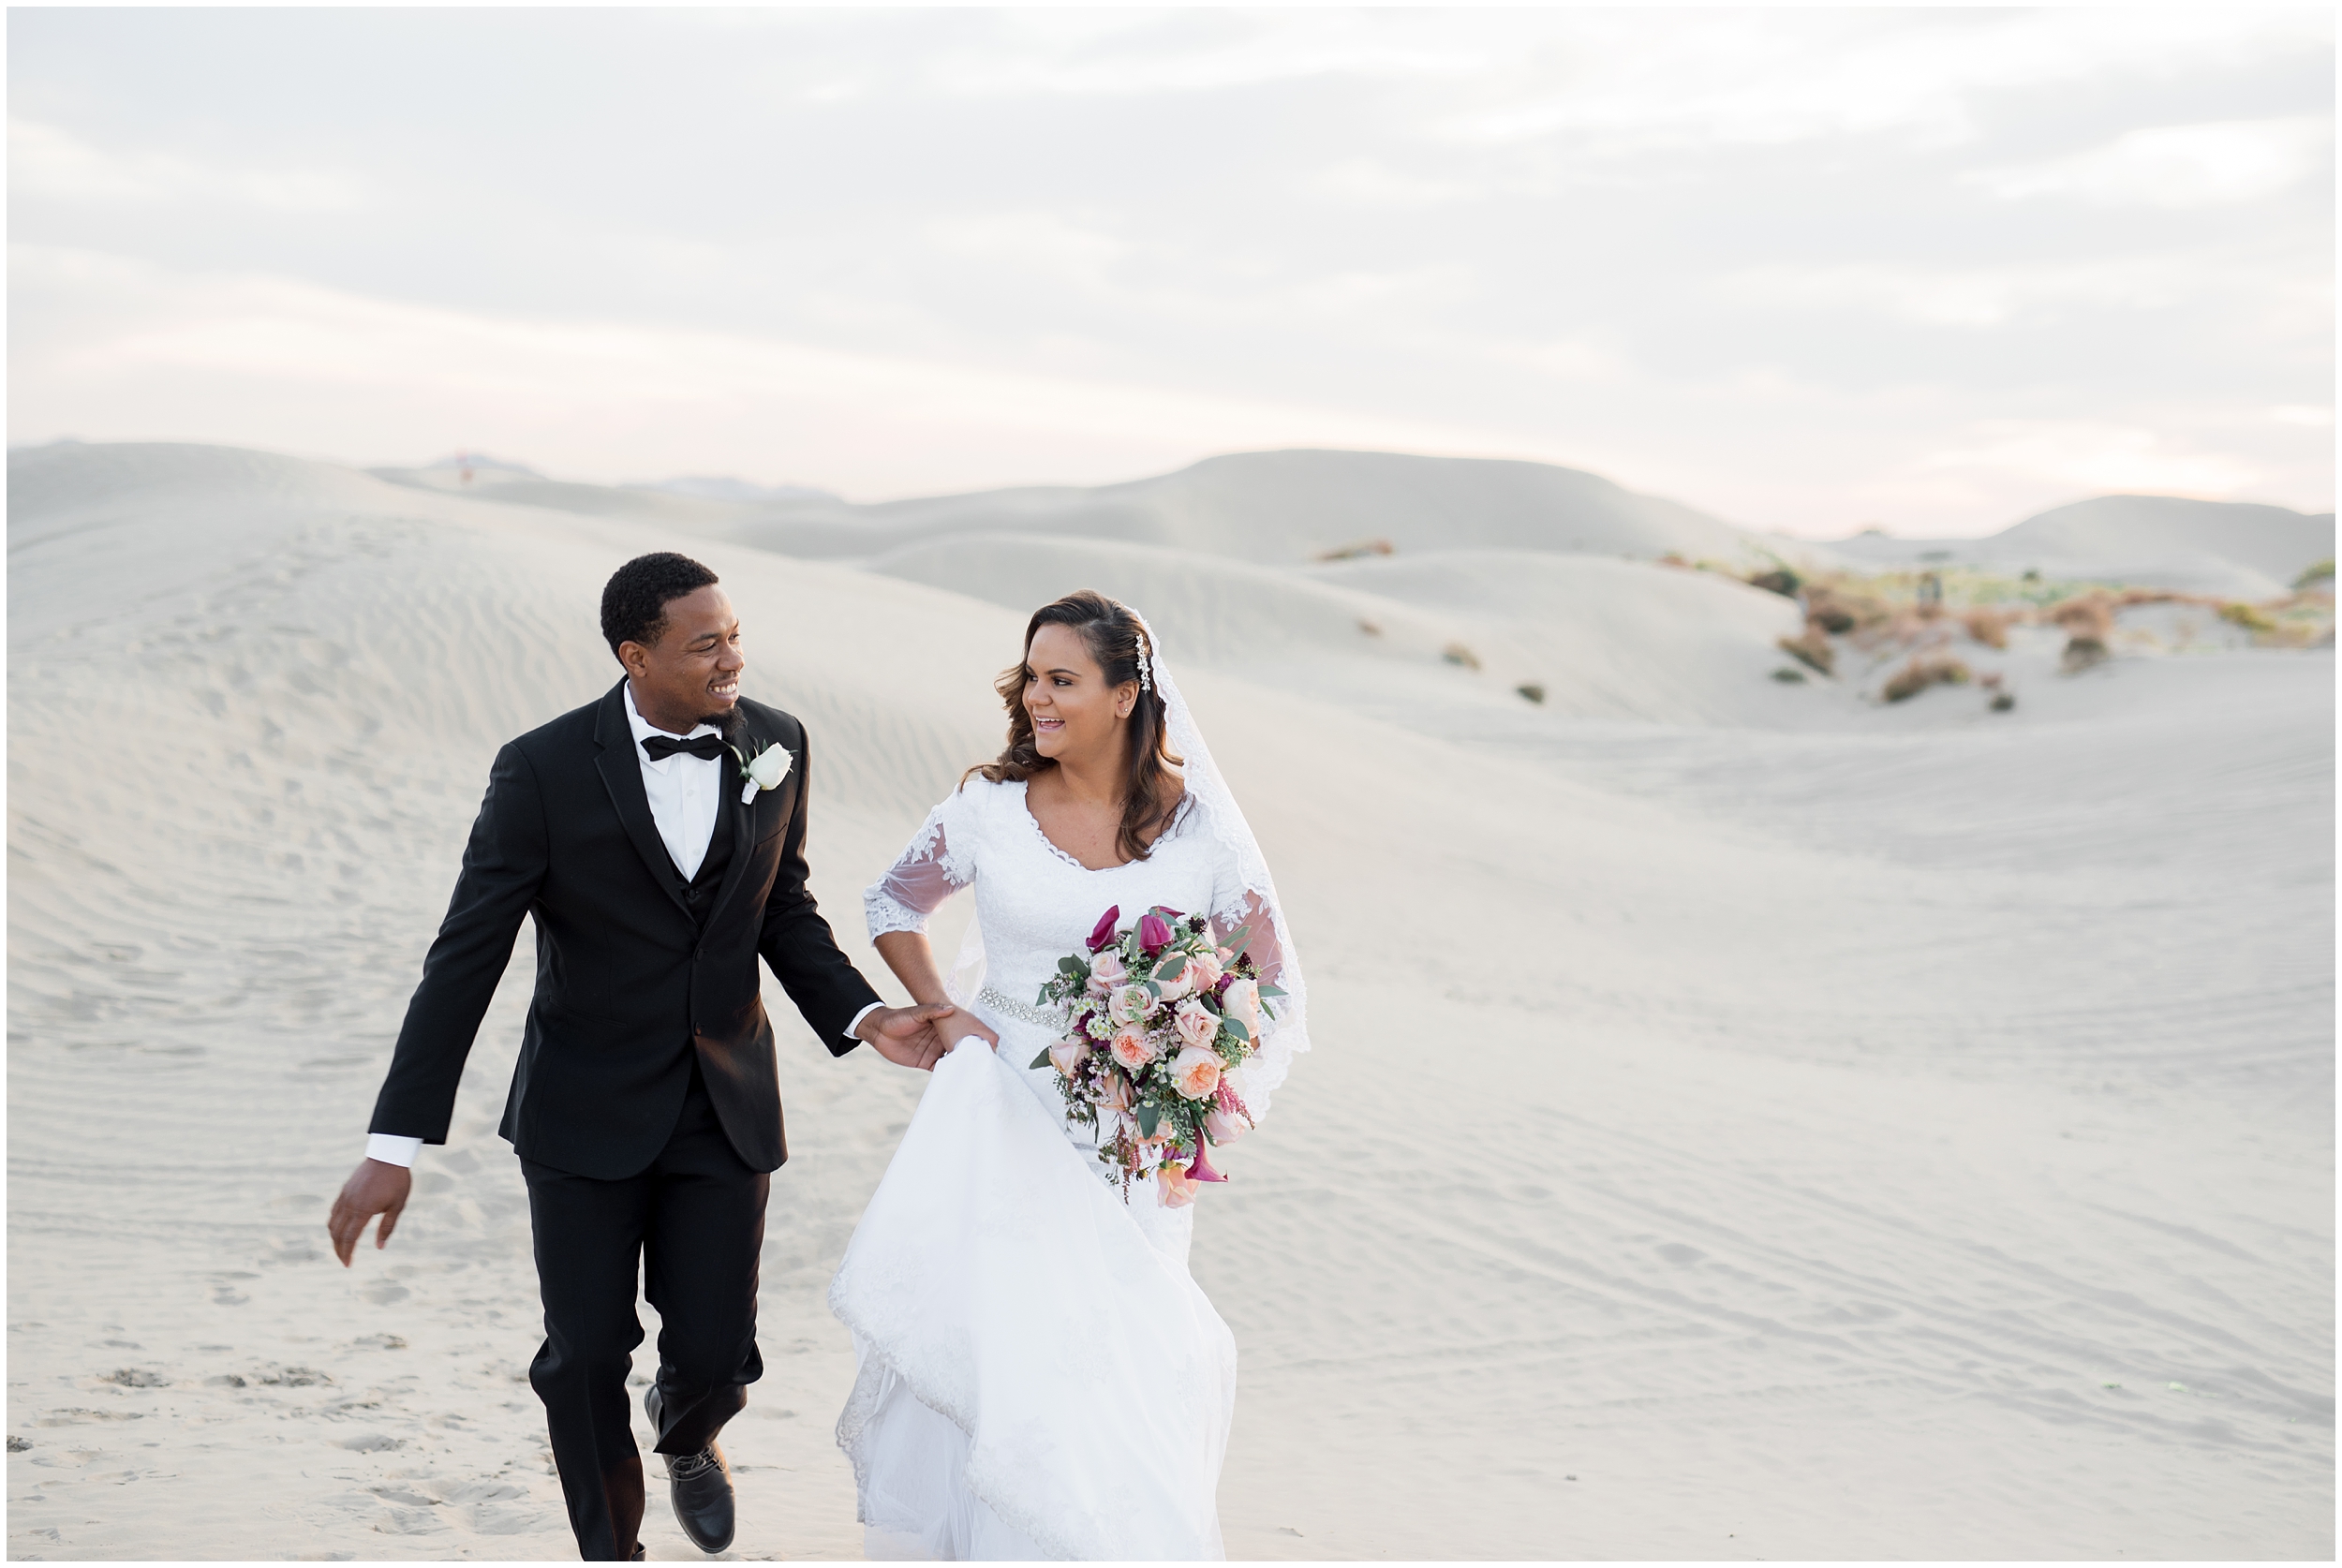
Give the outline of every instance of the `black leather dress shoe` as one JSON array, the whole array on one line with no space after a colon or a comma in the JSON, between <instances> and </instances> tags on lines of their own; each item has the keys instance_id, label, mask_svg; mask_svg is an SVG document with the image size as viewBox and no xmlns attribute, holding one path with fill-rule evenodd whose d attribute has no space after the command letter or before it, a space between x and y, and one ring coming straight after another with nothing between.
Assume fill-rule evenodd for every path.
<instances>
[{"instance_id":1,"label":"black leather dress shoe","mask_svg":"<svg viewBox=\"0 0 2342 1568\"><path fill-rule=\"evenodd\" d=\"M735 1529L734 1495L729 1470L719 1445L714 1443L693 1455L665 1455L673 1511L685 1535L699 1550L712 1555L726 1550L734 1540ZM645 1393L645 1408L655 1431L660 1427L661 1400L656 1384Z\"/></svg>"}]
</instances>

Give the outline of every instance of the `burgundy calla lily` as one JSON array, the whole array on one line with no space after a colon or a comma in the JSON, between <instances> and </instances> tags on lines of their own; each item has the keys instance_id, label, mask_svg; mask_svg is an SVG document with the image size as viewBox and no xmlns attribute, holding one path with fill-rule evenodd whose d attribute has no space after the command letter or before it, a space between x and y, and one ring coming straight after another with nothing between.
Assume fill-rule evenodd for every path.
<instances>
[{"instance_id":1,"label":"burgundy calla lily","mask_svg":"<svg viewBox=\"0 0 2342 1568\"><path fill-rule=\"evenodd\" d=\"M1199 1137L1194 1154L1188 1170L1188 1178L1201 1182L1224 1182L1227 1178L1209 1165L1207 1157L1208 1140Z\"/></svg>"},{"instance_id":2,"label":"burgundy calla lily","mask_svg":"<svg viewBox=\"0 0 2342 1568\"><path fill-rule=\"evenodd\" d=\"M1142 949L1150 957L1158 954L1170 943L1172 937L1169 927L1161 918L1150 912L1141 918L1137 928Z\"/></svg>"},{"instance_id":3,"label":"burgundy calla lily","mask_svg":"<svg viewBox=\"0 0 2342 1568\"><path fill-rule=\"evenodd\" d=\"M1115 939L1119 913L1119 905L1108 908L1089 934L1087 944L1089 951L1094 954L1112 944Z\"/></svg>"}]
</instances>

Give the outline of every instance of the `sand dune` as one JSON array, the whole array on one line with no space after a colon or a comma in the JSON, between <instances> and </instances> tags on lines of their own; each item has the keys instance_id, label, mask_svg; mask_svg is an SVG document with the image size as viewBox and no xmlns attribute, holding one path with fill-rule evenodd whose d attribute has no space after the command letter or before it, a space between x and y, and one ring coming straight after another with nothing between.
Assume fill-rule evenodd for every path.
<instances>
[{"instance_id":1,"label":"sand dune","mask_svg":"<svg viewBox=\"0 0 2342 1568\"><path fill-rule=\"evenodd\" d=\"M304 462L203 448L74 447L10 457L10 1390L12 1556L561 1558L571 1549L524 1366L537 1342L522 1185L495 1127L527 979L526 938L476 1052L449 1149L431 1152L392 1250L334 1268L322 1235L497 744L614 678L591 618L600 579L628 554L675 546L711 560L749 619L752 693L803 714L812 732L816 886L858 955L856 894L961 768L999 744L990 687L1031 604L1078 574L1153 614L1277 869L1312 965L1318 1045L1201 1219L1195 1266L1243 1347L1243 1388L1222 1508L1238 1557L2328 1557L2333 1554L2333 654L2124 658L2069 679L2020 640L2016 713L1945 691L1890 710L1770 679L1790 603L1711 575L1521 546L1514 522L1385 560L1300 565L1365 513L1331 503L1224 548L1158 494L1106 540L1027 524L907 525L871 570L750 549L741 516L570 506L562 489L458 494ZM863 1052L835 1063L792 1022L782 1054L795 1158L778 1180L765 1261L765 1379L727 1441L741 1475L741 1556L853 1556L852 1478L828 1440L852 1356L820 1294L921 1086ZM689 1555L656 1506L651 1555Z\"/></svg>"},{"instance_id":2,"label":"sand dune","mask_svg":"<svg viewBox=\"0 0 2342 1568\"><path fill-rule=\"evenodd\" d=\"M2151 496L2117 496L2094 498L2038 514L1994 535L1968 540L1915 540L1870 534L1825 546L1827 555L1858 568L1966 565L2018 574L2031 570L2050 578L2123 583L2260 600L2282 593L2305 568L2335 556L2335 514L2306 514L2274 506Z\"/></svg>"}]
</instances>

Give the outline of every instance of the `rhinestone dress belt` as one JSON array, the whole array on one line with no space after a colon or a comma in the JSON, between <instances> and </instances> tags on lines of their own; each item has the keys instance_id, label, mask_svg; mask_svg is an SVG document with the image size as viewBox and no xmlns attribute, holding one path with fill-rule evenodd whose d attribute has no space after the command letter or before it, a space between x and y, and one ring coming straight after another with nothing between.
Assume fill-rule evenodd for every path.
<instances>
[{"instance_id":1,"label":"rhinestone dress belt","mask_svg":"<svg viewBox=\"0 0 2342 1568\"><path fill-rule=\"evenodd\" d=\"M1018 1002L987 984L979 991L977 1001L999 1013L1055 1030L1062 1028L1065 1019L1061 1010L1045 1010L1033 1005Z\"/></svg>"}]
</instances>

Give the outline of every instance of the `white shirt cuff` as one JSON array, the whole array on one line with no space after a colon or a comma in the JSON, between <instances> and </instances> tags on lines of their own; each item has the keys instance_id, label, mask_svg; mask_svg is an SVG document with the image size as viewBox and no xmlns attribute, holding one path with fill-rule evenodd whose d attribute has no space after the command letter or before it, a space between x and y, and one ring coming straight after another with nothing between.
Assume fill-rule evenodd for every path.
<instances>
[{"instance_id":1,"label":"white shirt cuff","mask_svg":"<svg viewBox=\"0 0 2342 1568\"><path fill-rule=\"evenodd\" d=\"M411 1167L423 1142L421 1138L393 1134L370 1133L367 1140L365 1158L403 1167Z\"/></svg>"},{"instance_id":2,"label":"white shirt cuff","mask_svg":"<svg viewBox=\"0 0 2342 1568\"><path fill-rule=\"evenodd\" d=\"M856 1013L850 1025L847 1033L847 1038L859 1041L858 1029L861 1023L872 1013L881 1009L884 1003L871 1003Z\"/></svg>"}]
</instances>

